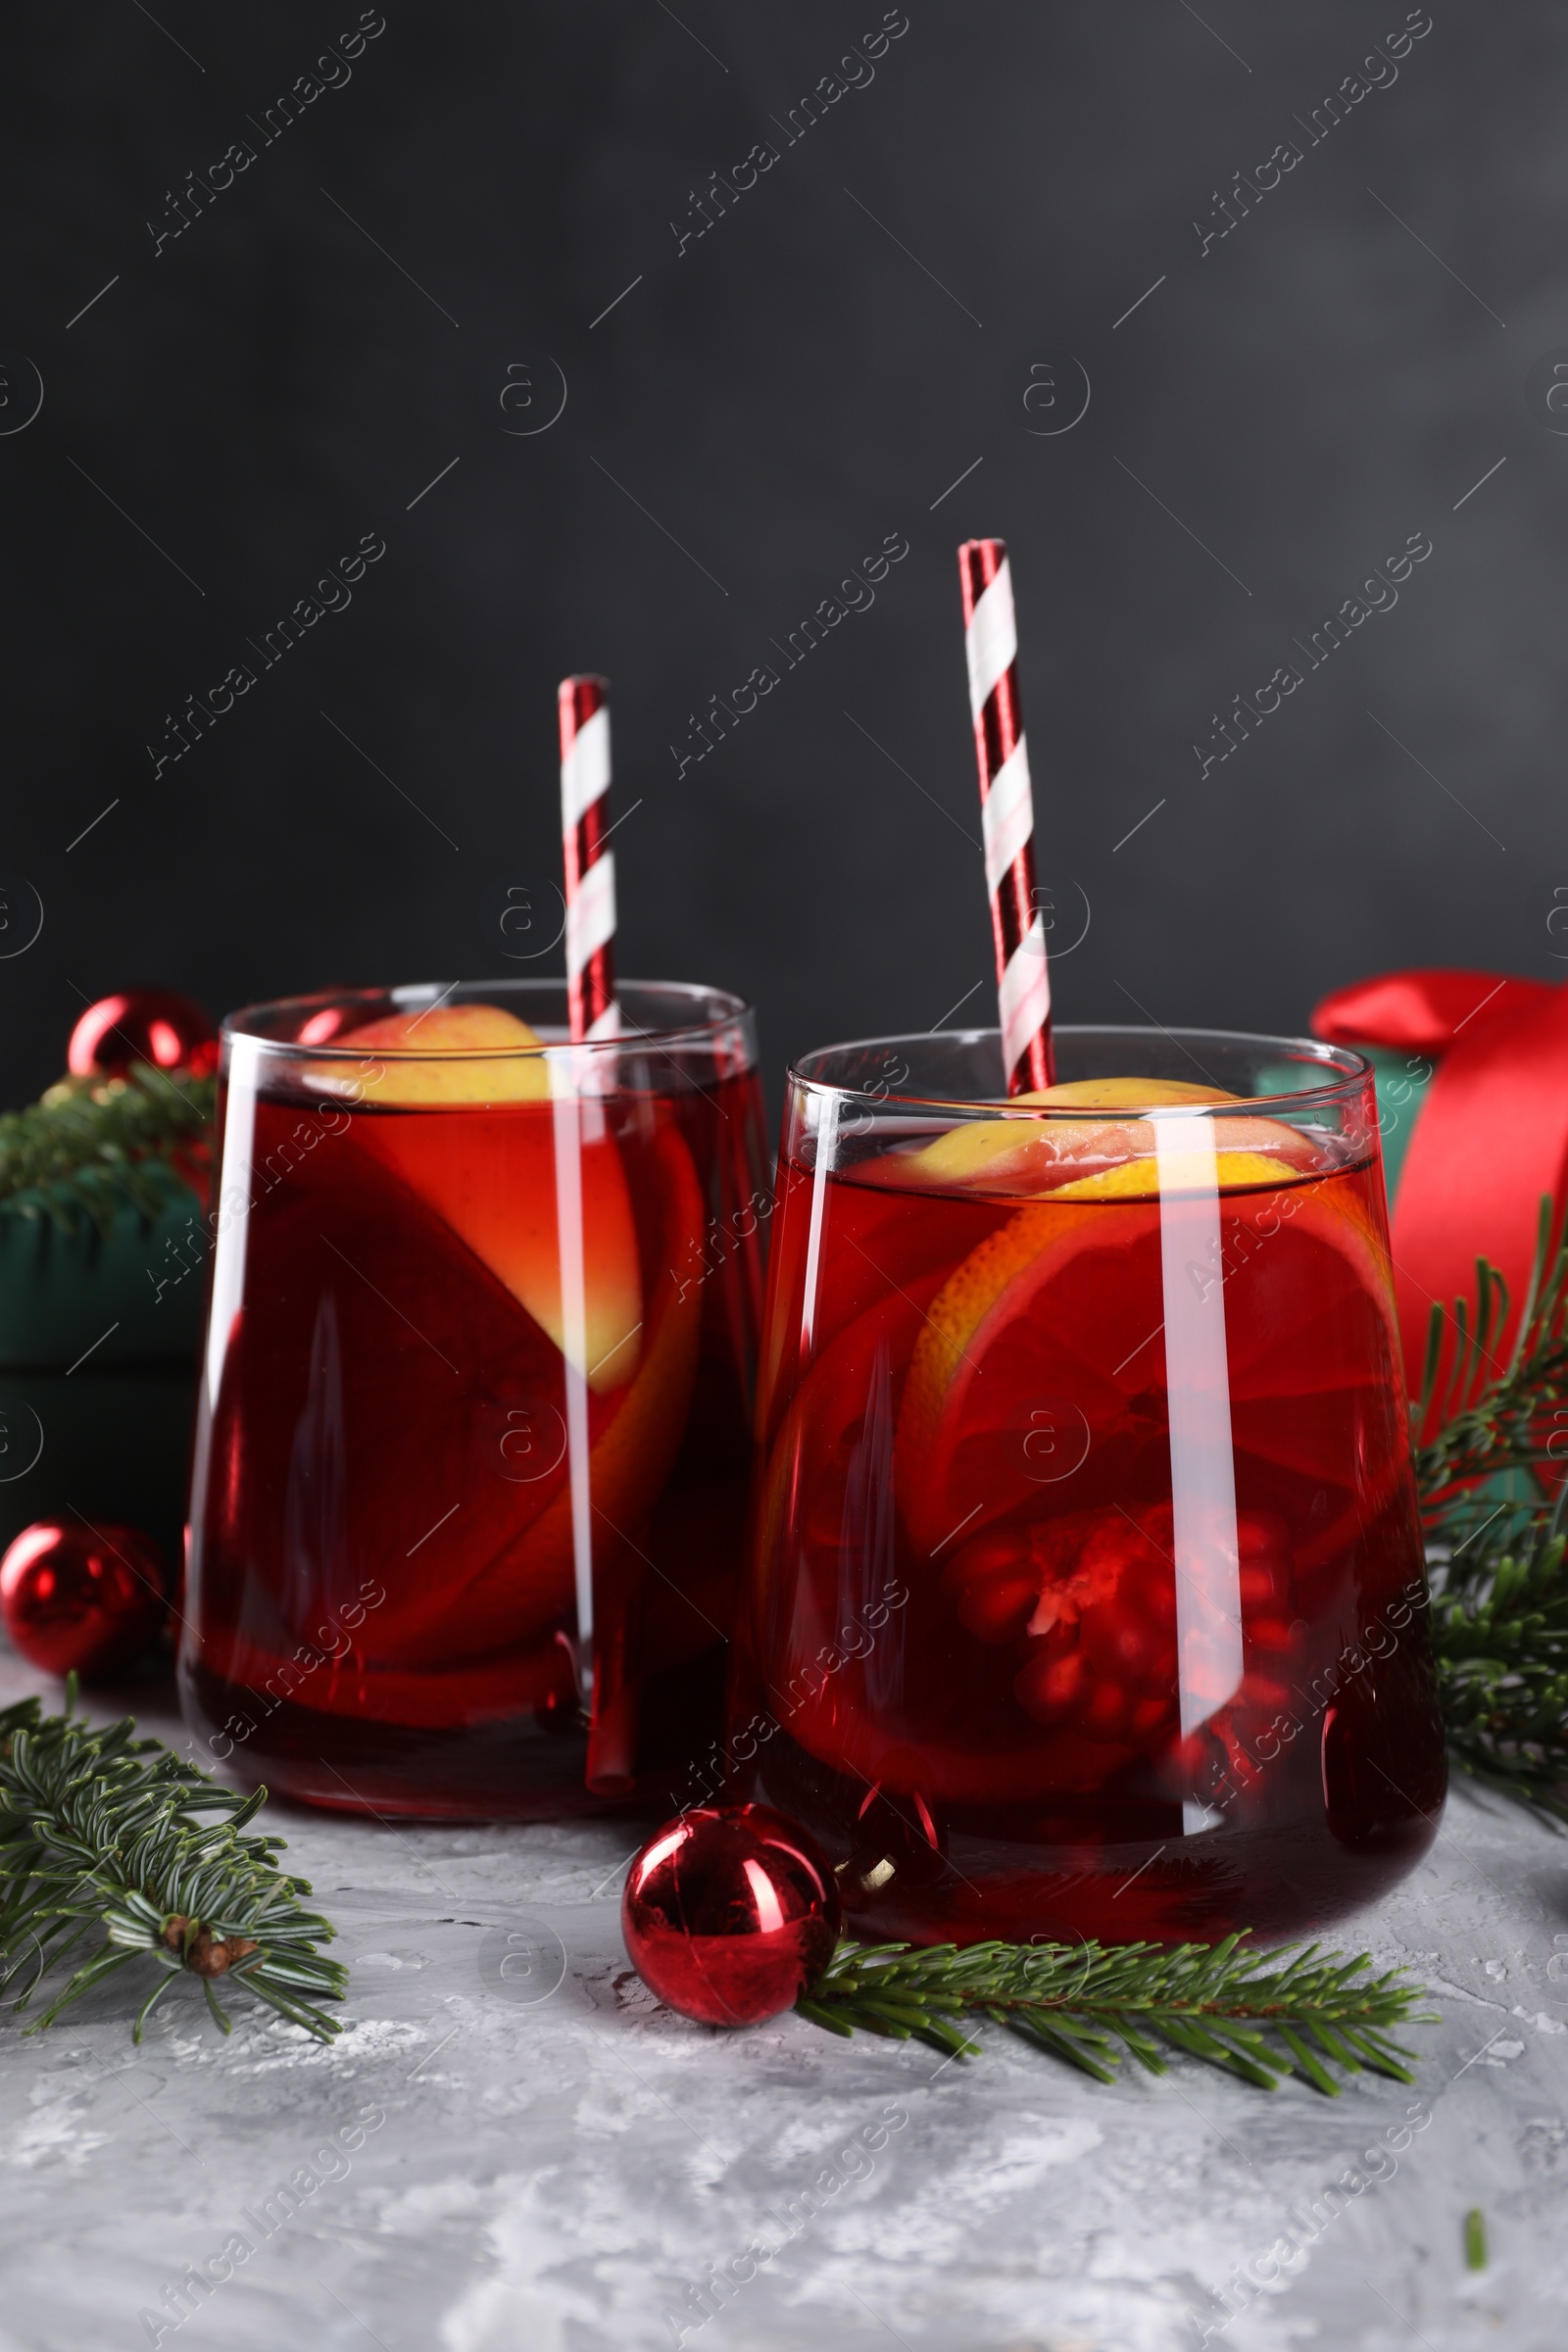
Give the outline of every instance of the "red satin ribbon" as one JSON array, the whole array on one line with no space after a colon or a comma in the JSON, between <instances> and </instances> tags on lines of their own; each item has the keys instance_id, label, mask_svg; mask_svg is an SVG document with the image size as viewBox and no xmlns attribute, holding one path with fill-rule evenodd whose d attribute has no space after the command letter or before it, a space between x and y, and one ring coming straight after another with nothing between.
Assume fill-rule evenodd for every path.
<instances>
[{"instance_id":1,"label":"red satin ribbon","mask_svg":"<svg viewBox=\"0 0 1568 2352\"><path fill-rule=\"evenodd\" d=\"M1484 1254L1507 1281L1512 1305L1496 1353L1511 1341L1534 1262L1541 1196L1550 1195L1560 1215L1568 1186L1568 988L1481 971L1420 970L1387 975L1335 992L1313 1010L1312 1031L1328 1043L1381 1045L1432 1056L1438 1065L1408 1144L1392 1221L1396 1302L1408 1383L1419 1391L1433 1301L1450 1312L1456 1297L1474 1298L1476 1256Z\"/></svg>"}]
</instances>

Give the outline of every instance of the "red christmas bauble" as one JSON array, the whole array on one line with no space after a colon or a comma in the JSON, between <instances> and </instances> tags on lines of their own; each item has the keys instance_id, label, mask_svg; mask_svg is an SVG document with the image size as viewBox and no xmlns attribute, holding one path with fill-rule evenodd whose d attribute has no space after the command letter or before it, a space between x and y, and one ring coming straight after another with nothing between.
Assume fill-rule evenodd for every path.
<instances>
[{"instance_id":1,"label":"red christmas bauble","mask_svg":"<svg viewBox=\"0 0 1568 2352\"><path fill-rule=\"evenodd\" d=\"M665 1826L635 1857L622 1897L622 1924L630 1959L651 1989L668 2005L699 2022L726 2026L757 2024L785 2010L818 1977L836 1945L841 1906L834 1876L810 1837L784 1816L762 1805L696 1808Z\"/></svg>"},{"instance_id":2,"label":"red christmas bauble","mask_svg":"<svg viewBox=\"0 0 1568 2352\"><path fill-rule=\"evenodd\" d=\"M203 1008L188 998L168 990L123 991L95 1002L76 1021L68 1048L68 1069L73 1076L119 1075L136 1061L205 1074L217 1067L219 1045L215 1028Z\"/></svg>"},{"instance_id":3,"label":"red christmas bauble","mask_svg":"<svg viewBox=\"0 0 1568 2352\"><path fill-rule=\"evenodd\" d=\"M13 1645L34 1665L61 1677L73 1670L89 1680L108 1676L132 1662L147 1646L162 1625L167 1609L167 1581L159 1548L145 1533L122 1525L91 1529L45 1521L32 1524L15 1539L0 1561L0 1615Z\"/></svg>"}]
</instances>

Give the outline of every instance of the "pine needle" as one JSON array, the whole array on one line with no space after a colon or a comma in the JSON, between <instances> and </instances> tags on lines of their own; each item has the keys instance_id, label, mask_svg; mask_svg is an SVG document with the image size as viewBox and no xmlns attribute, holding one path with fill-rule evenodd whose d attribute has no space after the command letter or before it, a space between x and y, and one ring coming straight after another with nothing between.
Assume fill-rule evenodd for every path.
<instances>
[{"instance_id":1,"label":"pine needle","mask_svg":"<svg viewBox=\"0 0 1568 2352\"><path fill-rule=\"evenodd\" d=\"M1532 1469L1564 1455L1562 1439L1552 1450L1554 1433L1568 1429L1568 1411L1559 1424L1552 1414L1568 1394L1568 1256L1563 1236L1554 1234L1551 1201L1542 1199L1535 1263L1513 1348L1505 1361L1496 1350L1508 1310L1507 1284L1484 1258L1477 1260L1477 1302L1473 1311L1465 1299L1455 1299L1451 1316L1433 1304L1424 1389L1412 1412L1418 1478L1428 1512L1442 1512L1474 1482L1512 1467ZM1454 1329L1446 1377L1439 1380L1448 1322Z\"/></svg>"},{"instance_id":2,"label":"pine needle","mask_svg":"<svg viewBox=\"0 0 1568 2352\"><path fill-rule=\"evenodd\" d=\"M99 1729L76 1714L74 1677L63 1716L44 1716L35 1697L0 1711L0 1995L19 2011L97 1934L103 1937L59 1984L29 2031L47 2027L71 2004L124 1966L149 1960L160 1973L135 2021L136 2041L155 2004L182 1972L202 1979L213 2017L226 2034L231 2026L214 1986L247 1991L320 2040L330 2039L341 2028L316 2002L343 1997L347 1972L315 1948L336 1933L325 1919L300 1906L310 1885L280 1871L274 1857L284 1839L246 1832L266 1793L229 1790L153 1739L137 1739L129 1719Z\"/></svg>"},{"instance_id":3,"label":"pine needle","mask_svg":"<svg viewBox=\"0 0 1568 2352\"><path fill-rule=\"evenodd\" d=\"M1437 2023L1421 1987L1392 1972L1373 1976L1369 1956L1323 1955L1315 1945L1258 1953L1235 1934L1216 1945L983 1944L922 1948L842 1940L826 1970L796 2004L799 2015L839 2034L857 2029L914 2036L953 2057L980 2054L966 2028L982 2021L998 2025L1102 2082L1113 2082L1124 2049L1152 2074L1167 2071L1159 2043L1229 2072L1258 2088L1273 2089L1292 2073L1325 2096L1340 2094L1335 2073L1367 2068L1405 2083L1414 2054L1388 2040L1383 2028Z\"/></svg>"},{"instance_id":4,"label":"pine needle","mask_svg":"<svg viewBox=\"0 0 1568 2352\"><path fill-rule=\"evenodd\" d=\"M0 1114L0 1202L11 1203L25 1217L45 1218L70 1235L94 1227L104 1234L126 1205L151 1224L177 1199L182 1166L200 1158L210 1135L216 1107L216 1079L136 1063L122 1077L63 1080L27 1108Z\"/></svg>"},{"instance_id":5,"label":"pine needle","mask_svg":"<svg viewBox=\"0 0 1568 2352\"><path fill-rule=\"evenodd\" d=\"M1507 1314L1507 1287L1484 1259L1479 1261L1475 1314L1454 1302L1452 1361L1440 1398L1437 1375L1445 1348L1445 1317L1434 1308L1423 1396L1412 1416L1417 1435L1441 1423L1416 1453L1433 1592L1432 1624L1442 1704L1452 1761L1471 1778L1568 1826L1568 1590L1563 1520L1568 1469L1568 1245L1554 1229L1551 1201L1543 1199L1536 1256L1516 1337L1505 1361L1495 1348Z\"/></svg>"}]
</instances>

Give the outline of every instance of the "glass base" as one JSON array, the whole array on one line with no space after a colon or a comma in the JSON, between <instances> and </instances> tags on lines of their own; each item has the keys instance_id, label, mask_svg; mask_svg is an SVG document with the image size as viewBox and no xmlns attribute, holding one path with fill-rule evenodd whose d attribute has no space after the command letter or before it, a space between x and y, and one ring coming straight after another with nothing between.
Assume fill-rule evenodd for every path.
<instances>
[{"instance_id":1,"label":"glass base","mask_svg":"<svg viewBox=\"0 0 1568 2352\"><path fill-rule=\"evenodd\" d=\"M296 1802L365 1816L472 1822L495 1820L532 1822L633 1813L662 1821L694 1797L693 1765L686 1737L675 1727L717 1721L723 1677L722 1658L711 1652L681 1669L649 1680L634 1777L628 1785L601 1794L587 1786L588 1735L579 1712L551 1724L534 1708L466 1727L431 1730L277 1701L218 1677L198 1664L181 1669L180 1693L184 1719L225 1776ZM247 1720L253 1728L241 1739L232 1728Z\"/></svg>"},{"instance_id":2,"label":"glass base","mask_svg":"<svg viewBox=\"0 0 1568 2352\"><path fill-rule=\"evenodd\" d=\"M967 1944L988 1940L1209 1941L1250 1929L1263 1942L1312 1933L1377 1900L1409 1873L1434 1841L1446 1783L1440 1761L1435 1787L1418 1790L1422 1803L1391 1789L1386 1801L1336 1830L1308 1774L1297 1808L1276 1788L1269 1818L1252 1823L1188 1819L1208 1810L1155 1797L1109 1799L1104 1791L1013 1805L929 1807L845 1781L779 1732L769 1743L750 1793L802 1821L833 1862L848 1922L863 1940Z\"/></svg>"}]
</instances>

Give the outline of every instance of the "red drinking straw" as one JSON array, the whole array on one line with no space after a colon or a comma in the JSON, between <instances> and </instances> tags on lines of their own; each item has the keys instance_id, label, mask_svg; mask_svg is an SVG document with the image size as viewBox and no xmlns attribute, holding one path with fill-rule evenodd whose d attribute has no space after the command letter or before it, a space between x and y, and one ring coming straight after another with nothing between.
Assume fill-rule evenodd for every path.
<instances>
[{"instance_id":1,"label":"red drinking straw","mask_svg":"<svg viewBox=\"0 0 1568 2352\"><path fill-rule=\"evenodd\" d=\"M1004 1065L1009 1097L1039 1091L1054 1083L1050 988L1043 918L1036 904L1032 795L1018 683L1015 614L1005 543L994 538L965 542L958 550L970 696L978 766L986 867L996 948Z\"/></svg>"},{"instance_id":2,"label":"red drinking straw","mask_svg":"<svg viewBox=\"0 0 1568 2352\"><path fill-rule=\"evenodd\" d=\"M613 969L615 915L613 852L607 846L610 829L611 754L607 681L596 675L564 678L558 690L565 905L565 947L570 1036L574 1044L600 1041L620 1034ZM625 1795L634 1788L639 1690L630 1641L643 1570L620 1536L612 1547L593 1536L591 1454L585 1372L567 1360L566 1402L578 1628L576 1659L579 1694L591 1698L585 1773L588 1788L601 1795ZM579 1095L598 1091L612 1072L577 1072L578 1094L554 1101L557 1204L564 1301L575 1299L580 1339L587 1277L582 1191L585 1113Z\"/></svg>"},{"instance_id":3,"label":"red drinking straw","mask_svg":"<svg viewBox=\"0 0 1568 2352\"><path fill-rule=\"evenodd\" d=\"M612 965L615 913L613 852L608 848L611 766L607 680L590 674L564 678L558 690L566 918L565 943L570 1033L573 1043L593 1041L619 1033Z\"/></svg>"}]
</instances>

